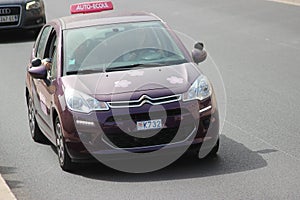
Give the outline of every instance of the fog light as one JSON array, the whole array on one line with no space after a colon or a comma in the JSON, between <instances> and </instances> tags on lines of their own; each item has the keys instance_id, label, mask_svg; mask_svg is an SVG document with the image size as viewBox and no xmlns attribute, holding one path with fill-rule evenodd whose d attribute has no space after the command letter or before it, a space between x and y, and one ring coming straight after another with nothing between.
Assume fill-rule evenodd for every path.
<instances>
[{"instance_id":1,"label":"fog light","mask_svg":"<svg viewBox=\"0 0 300 200\"><path fill-rule=\"evenodd\" d=\"M94 122L87 121L81 120L76 120L76 124L80 125L89 126L94 126L95 125Z\"/></svg>"},{"instance_id":2,"label":"fog light","mask_svg":"<svg viewBox=\"0 0 300 200\"><path fill-rule=\"evenodd\" d=\"M212 108L211 104L210 106L208 106L200 110L199 113L202 113L211 109Z\"/></svg>"}]
</instances>

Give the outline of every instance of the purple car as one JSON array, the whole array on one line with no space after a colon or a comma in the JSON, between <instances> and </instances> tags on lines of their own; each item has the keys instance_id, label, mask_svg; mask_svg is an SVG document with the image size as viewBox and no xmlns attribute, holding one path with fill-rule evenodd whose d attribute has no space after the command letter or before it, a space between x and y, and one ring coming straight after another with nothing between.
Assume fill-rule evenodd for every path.
<instances>
[{"instance_id":1,"label":"purple car","mask_svg":"<svg viewBox=\"0 0 300 200\"><path fill-rule=\"evenodd\" d=\"M30 129L33 140L39 142L44 142L48 140L56 146L60 165L63 170L72 170L75 162L86 162L102 158L115 160L127 158L131 155L140 155L164 150L162 156L166 156L179 150L181 155L187 151L198 152L205 141L208 156L216 155L219 147L219 122L217 106L213 89L208 79L198 68L197 64L205 60L206 54L202 43L197 43L190 54L177 36L163 21L153 14L145 13L120 13L113 11L90 13L89 12L112 9L112 5L108 2L97 5L93 2L89 2L89 7L82 4L70 7L74 11L86 13L59 18L47 23L42 29L34 45L26 79L26 96Z\"/></svg>"}]
</instances>

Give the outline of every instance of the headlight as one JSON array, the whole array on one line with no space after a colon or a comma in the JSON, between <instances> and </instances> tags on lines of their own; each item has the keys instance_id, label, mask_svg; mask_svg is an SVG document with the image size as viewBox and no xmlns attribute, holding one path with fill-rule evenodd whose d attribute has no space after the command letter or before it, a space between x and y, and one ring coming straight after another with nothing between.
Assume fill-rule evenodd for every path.
<instances>
[{"instance_id":1,"label":"headlight","mask_svg":"<svg viewBox=\"0 0 300 200\"><path fill-rule=\"evenodd\" d=\"M31 1L27 3L26 4L26 10L28 10L37 9L41 7L41 5L39 1Z\"/></svg>"},{"instance_id":2,"label":"headlight","mask_svg":"<svg viewBox=\"0 0 300 200\"><path fill-rule=\"evenodd\" d=\"M211 84L210 83L206 76L202 75L198 77L187 92L183 94L183 101L187 101L196 99L201 100L202 100L210 96L211 96L212 92Z\"/></svg>"},{"instance_id":3,"label":"headlight","mask_svg":"<svg viewBox=\"0 0 300 200\"><path fill-rule=\"evenodd\" d=\"M88 95L72 89L66 89L65 92L65 97L66 103L69 109L75 111L79 112L88 113L92 111L99 110L109 110L109 109L108 105L104 102L99 101L96 99Z\"/></svg>"}]
</instances>

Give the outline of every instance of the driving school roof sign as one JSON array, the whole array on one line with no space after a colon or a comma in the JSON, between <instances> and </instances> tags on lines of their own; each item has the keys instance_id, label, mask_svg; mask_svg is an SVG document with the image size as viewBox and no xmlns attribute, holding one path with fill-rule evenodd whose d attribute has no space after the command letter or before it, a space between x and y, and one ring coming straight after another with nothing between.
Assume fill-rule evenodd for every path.
<instances>
[{"instance_id":1,"label":"driving school roof sign","mask_svg":"<svg viewBox=\"0 0 300 200\"><path fill-rule=\"evenodd\" d=\"M107 10L113 10L113 5L111 1L96 1L92 2L87 2L76 4L71 5L70 9L71 13L71 14L84 13L88 13L99 12Z\"/></svg>"}]
</instances>

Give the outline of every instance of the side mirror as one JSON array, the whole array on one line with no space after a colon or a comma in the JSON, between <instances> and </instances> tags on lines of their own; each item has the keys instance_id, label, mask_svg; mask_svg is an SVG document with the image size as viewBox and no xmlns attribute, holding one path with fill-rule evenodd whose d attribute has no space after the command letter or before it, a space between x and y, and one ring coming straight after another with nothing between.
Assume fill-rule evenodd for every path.
<instances>
[{"instance_id":1,"label":"side mirror","mask_svg":"<svg viewBox=\"0 0 300 200\"><path fill-rule=\"evenodd\" d=\"M38 79L46 79L47 75L47 70L45 66L43 65L42 65L35 67L30 67L32 68L28 69L28 72L33 78Z\"/></svg>"},{"instance_id":2,"label":"side mirror","mask_svg":"<svg viewBox=\"0 0 300 200\"><path fill-rule=\"evenodd\" d=\"M31 65L34 67L40 66L42 63L41 59L37 58L35 58L31 61Z\"/></svg>"},{"instance_id":3,"label":"side mirror","mask_svg":"<svg viewBox=\"0 0 300 200\"><path fill-rule=\"evenodd\" d=\"M204 47L203 43L198 42L194 45L194 49L192 51L192 58L195 63L198 64L201 62L202 62L206 59L207 55L207 53L204 49Z\"/></svg>"},{"instance_id":4,"label":"side mirror","mask_svg":"<svg viewBox=\"0 0 300 200\"><path fill-rule=\"evenodd\" d=\"M195 49L203 50L204 46L204 44L200 42L197 42L194 46Z\"/></svg>"}]
</instances>

